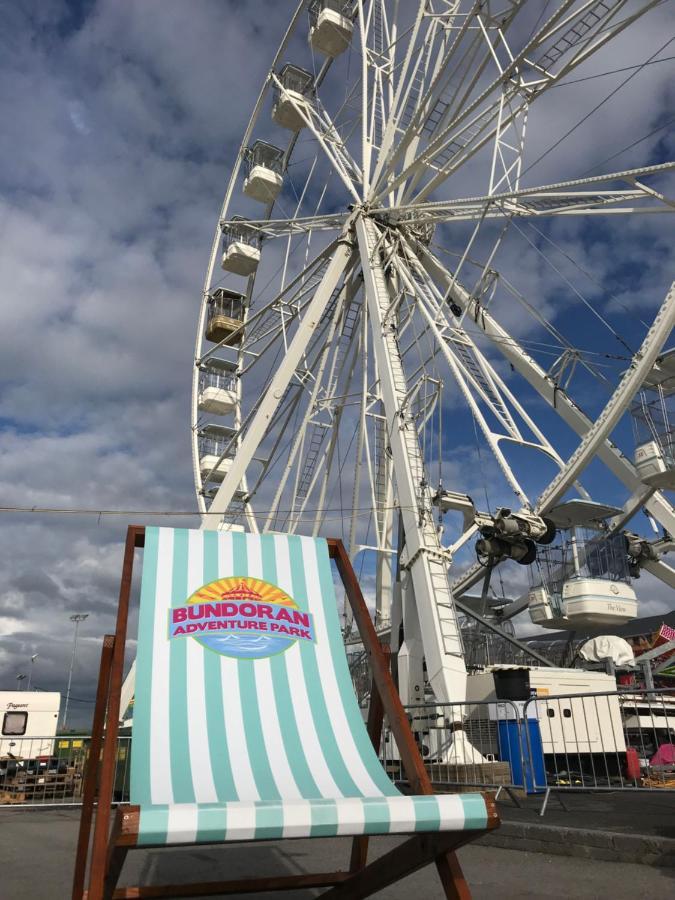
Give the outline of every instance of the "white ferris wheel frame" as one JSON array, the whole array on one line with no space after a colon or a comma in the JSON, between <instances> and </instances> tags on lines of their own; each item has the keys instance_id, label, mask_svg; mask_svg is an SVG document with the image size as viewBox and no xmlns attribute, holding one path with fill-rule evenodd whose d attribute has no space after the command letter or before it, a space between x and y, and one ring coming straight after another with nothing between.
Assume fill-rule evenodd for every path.
<instances>
[{"instance_id":1,"label":"white ferris wheel frame","mask_svg":"<svg viewBox=\"0 0 675 900\"><path fill-rule=\"evenodd\" d=\"M267 241L287 240L286 261L292 237L332 230L337 236L270 300L246 319L243 332L259 329L260 356L274 339L270 312L284 306L284 356L249 415L242 415L242 379L238 379L231 449L231 466L207 506L199 460L199 368L220 349L203 344L208 302L217 263L222 226L228 223L244 157L272 90L284 91L277 73L296 32L304 26L307 2L298 5L258 97L231 174L214 237L199 315L192 400L193 462L203 529L219 529L236 499L246 525L255 532L261 527L251 502L258 486L249 483L252 464L275 416L289 413L288 386L295 382L307 389L309 411L319 402L322 378L337 385L336 366L347 370L372 347L376 383L364 377L360 400L354 496L368 482L375 512L376 545L359 544L352 516L349 550L376 549L378 596L391 596L394 508L400 512L406 545L399 557L400 587L392 614L392 636L404 619L406 642L399 650L399 673L404 701L422 700L422 657L436 698L447 701L464 698L466 672L456 609L462 595L485 575L478 564L450 582L451 555L476 533L470 520L455 545L444 547L433 519L433 499L415 420L410 411L415 388L406 374L401 338L407 325L401 297L410 296L501 470L523 507L540 515L575 484L592 459L600 459L630 492L619 526L642 505L670 533L675 535L675 509L662 493L643 485L635 468L610 439L612 427L627 408L648 360L658 355L674 324L675 300L671 290L642 347L641 365L619 387L601 420L593 422L551 373L545 371L481 301L490 289L490 265L500 239L482 269L478 289L468 290L459 277L482 223L546 217L673 213L675 204L644 181L675 168L667 163L530 188L520 187L528 111L538 98L659 2L619 0L563 0L517 53L509 47L508 26L523 4L514 0L486 4L446 0L420 0L406 36L397 32L397 0L356 0L353 6L354 38L361 57L361 157L357 161L318 95L312 103L294 103L295 111L345 190L350 210L299 216L304 190L294 216L273 219L274 203L252 224ZM464 325L469 322L582 440L577 451L565 462ZM538 449L556 464L559 473L538 499L529 499L501 448L510 442ZM435 201L433 193L486 146L492 147L488 191L484 196ZM421 238L419 228L446 222L476 223L460 264L451 271ZM317 469L305 493L299 492L297 474L290 530L300 529L310 494L320 496L314 532L321 529L326 480ZM360 288L361 273L365 300L348 355L331 349ZM386 435L388 456L370 446L366 421L379 417ZM288 458L301 459L310 415L306 412ZM328 58L315 76L320 87L332 65ZM273 502L278 503L291 475L290 465ZM333 458L329 442L321 460L327 472ZM665 562L650 567L668 581ZM255 276L248 278L247 298L255 295ZM290 138L285 158L290 160L298 134ZM239 372L253 363L241 353ZM261 529L272 527L272 510ZM455 59L460 47L469 61ZM415 52L425 33L424 52ZM450 300L461 312L451 315Z\"/></svg>"}]
</instances>

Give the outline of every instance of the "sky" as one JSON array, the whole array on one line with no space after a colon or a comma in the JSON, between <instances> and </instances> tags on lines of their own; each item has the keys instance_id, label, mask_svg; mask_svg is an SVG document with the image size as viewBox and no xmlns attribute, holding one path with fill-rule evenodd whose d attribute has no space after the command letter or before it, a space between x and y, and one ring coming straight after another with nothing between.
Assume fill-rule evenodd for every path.
<instances>
[{"instance_id":1,"label":"sky","mask_svg":"<svg viewBox=\"0 0 675 900\"><path fill-rule=\"evenodd\" d=\"M279 1L167 0L29 0L2 6L0 23L5 45L0 58L0 336L0 506L194 511L189 423L191 368L202 278L227 177L256 96L293 6ZM2 513L0 519L3 584L0 590L0 689L14 689L16 674L28 674L30 656L37 653L31 680L41 689L65 691L73 637L72 613L84 613L73 680L71 725L87 726L103 634L112 630L125 526L158 520L131 512L116 517ZM604 304L621 302L649 320L672 278L672 254L661 217L602 226L561 219L547 232L605 285ZM530 185L578 176L664 122L673 106L671 63L646 68L559 149L532 168ZM531 162L625 77L626 73L558 89L558 96L531 114ZM660 5L589 72L641 63L673 34L673 10ZM521 237L504 256L504 269L551 309L565 300L547 267ZM663 129L606 165L613 170L673 158L673 135ZM650 585L644 614L672 606L665 588ZM164 524L198 525L197 518L163 519ZM505 310L506 318L517 328L518 314ZM470 195L470 179L454 195Z\"/></svg>"}]
</instances>

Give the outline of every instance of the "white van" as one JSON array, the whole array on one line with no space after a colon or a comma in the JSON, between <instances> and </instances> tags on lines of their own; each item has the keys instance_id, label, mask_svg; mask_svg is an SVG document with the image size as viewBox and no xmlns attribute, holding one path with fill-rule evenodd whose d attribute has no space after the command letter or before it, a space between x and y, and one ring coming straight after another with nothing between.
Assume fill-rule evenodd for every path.
<instances>
[{"instance_id":1,"label":"white van","mask_svg":"<svg viewBox=\"0 0 675 900\"><path fill-rule=\"evenodd\" d=\"M61 696L59 692L18 691L0 691L0 760L15 759L35 759L39 757L51 757L54 752L54 740L58 726Z\"/></svg>"}]
</instances>

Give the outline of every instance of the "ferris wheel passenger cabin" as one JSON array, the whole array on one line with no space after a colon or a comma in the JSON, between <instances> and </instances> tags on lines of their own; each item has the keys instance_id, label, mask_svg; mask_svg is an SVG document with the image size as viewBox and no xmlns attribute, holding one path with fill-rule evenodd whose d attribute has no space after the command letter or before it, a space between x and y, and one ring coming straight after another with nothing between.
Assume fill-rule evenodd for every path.
<instances>
[{"instance_id":1,"label":"ferris wheel passenger cabin","mask_svg":"<svg viewBox=\"0 0 675 900\"><path fill-rule=\"evenodd\" d=\"M259 202L268 204L274 201L281 190L283 183L283 163L284 151L273 145L258 139L254 144L245 151L245 158L248 168L248 173L243 186L243 194Z\"/></svg>"},{"instance_id":2,"label":"ferris wheel passenger cabin","mask_svg":"<svg viewBox=\"0 0 675 900\"><path fill-rule=\"evenodd\" d=\"M282 127L294 132L300 131L305 125L305 120L297 108L306 109L312 97L314 79L312 74L306 70L291 64L285 64L277 77L282 87L275 86L273 102L272 117L273 121Z\"/></svg>"},{"instance_id":3,"label":"ferris wheel passenger cabin","mask_svg":"<svg viewBox=\"0 0 675 900\"><path fill-rule=\"evenodd\" d=\"M635 465L642 481L646 484L658 489L675 490L675 348L662 355L657 361L642 385L632 405L631 410L636 445L635 456Z\"/></svg>"},{"instance_id":4,"label":"ferris wheel passenger cabin","mask_svg":"<svg viewBox=\"0 0 675 900\"><path fill-rule=\"evenodd\" d=\"M347 49L351 41L353 30L353 24L349 15L352 10L352 3L344 0L311 0L308 11L310 22L309 41L312 49L329 57L336 57Z\"/></svg>"},{"instance_id":5,"label":"ferris wheel passenger cabin","mask_svg":"<svg viewBox=\"0 0 675 900\"><path fill-rule=\"evenodd\" d=\"M235 411L237 404L236 381L236 363L218 359L210 359L200 366L200 370L198 390L198 407L200 411L212 413L219 415L226 415Z\"/></svg>"},{"instance_id":6,"label":"ferris wheel passenger cabin","mask_svg":"<svg viewBox=\"0 0 675 900\"><path fill-rule=\"evenodd\" d=\"M223 426L210 424L201 429L198 436L199 452L199 468L203 482L221 483L229 471L232 463L232 457L222 455L234 451L233 438L235 434L234 429Z\"/></svg>"},{"instance_id":7,"label":"ferris wheel passenger cabin","mask_svg":"<svg viewBox=\"0 0 675 900\"><path fill-rule=\"evenodd\" d=\"M239 345L242 341L246 300L246 296L241 293L224 288L217 288L211 292L208 298L207 318L205 337L209 341L215 343L223 343L228 346Z\"/></svg>"},{"instance_id":8,"label":"ferris wheel passenger cabin","mask_svg":"<svg viewBox=\"0 0 675 900\"><path fill-rule=\"evenodd\" d=\"M637 616L637 598L630 580L625 538L622 533L607 534L606 520L621 513L621 509L585 500L571 500L559 505L548 514L558 529L560 540L538 550L536 563L530 569L531 586L528 598L529 615L534 623L547 628L576 628L616 626L626 623Z\"/></svg>"},{"instance_id":9,"label":"ferris wheel passenger cabin","mask_svg":"<svg viewBox=\"0 0 675 900\"><path fill-rule=\"evenodd\" d=\"M255 273L261 258L260 243L260 234L257 229L247 224L246 220L239 218L235 218L222 227L223 235L223 253L221 265L224 270L246 277Z\"/></svg>"}]
</instances>

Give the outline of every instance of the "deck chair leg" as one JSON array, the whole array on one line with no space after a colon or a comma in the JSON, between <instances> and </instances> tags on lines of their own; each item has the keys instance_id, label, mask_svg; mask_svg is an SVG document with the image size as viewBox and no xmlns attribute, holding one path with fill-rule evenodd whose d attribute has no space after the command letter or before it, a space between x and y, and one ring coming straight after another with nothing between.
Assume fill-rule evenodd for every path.
<instances>
[{"instance_id":1,"label":"deck chair leg","mask_svg":"<svg viewBox=\"0 0 675 900\"><path fill-rule=\"evenodd\" d=\"M90 748L84 775L84 785L72 895L73 900L81 900L84 889L86 868L97 787L97 777L105 718L106 700L108 690L114 644L114 635L105 635L103 641Z\"/></svg>"},{"instance_id":2,"label":"deck chair leg","mask_svg":"<svg viewBox=\"0 0 675 900\"><path fill-rule=\"evenodd\" d=\"M118 839L121 832L122 816L123 814L122 809L118 807L116 813L108 847L105 871L103 896L105 900L110 900L113 896L129 847L127 846L118 844Z\"/></svg>"},{"instance_id":3,"label":"deck chair leg","mask_svg":"<svg viewBox=\"0 0 675 900\"><path fill-rule=\"evenodd\" d=\"M353 873L363 869L367 863L367 859L369 839L368 837L354 837L352 844L349 871Z\"/></svg>"},{"instance_id":4,"label":"deck chair leg","mask_svg":"<svg viewBox=\"0 0 675 900\"><path fill-rule=\"evenodd\" d=\"M420 834L410 838L324 894L322 898L333 900L360 900L382 890L434 861L440 864L439 872L447 897L470 900L471 896L458 863L452 851L473 838L465 832L459 833L433 833ZM455 862L446 862L448 857Z\"/></svg>"},{"instance_id":5,"label":"deck chair leg","mask_svg":"<svg viewBox=\"0 0 675 900\"><path fill-rule=\"evenodd\" d=\"M436 859L436 866L447 900L470 900L471 896L471 892L465 878L458 859L454 852L448 852Z\"/></svg>"}]
</instances>

